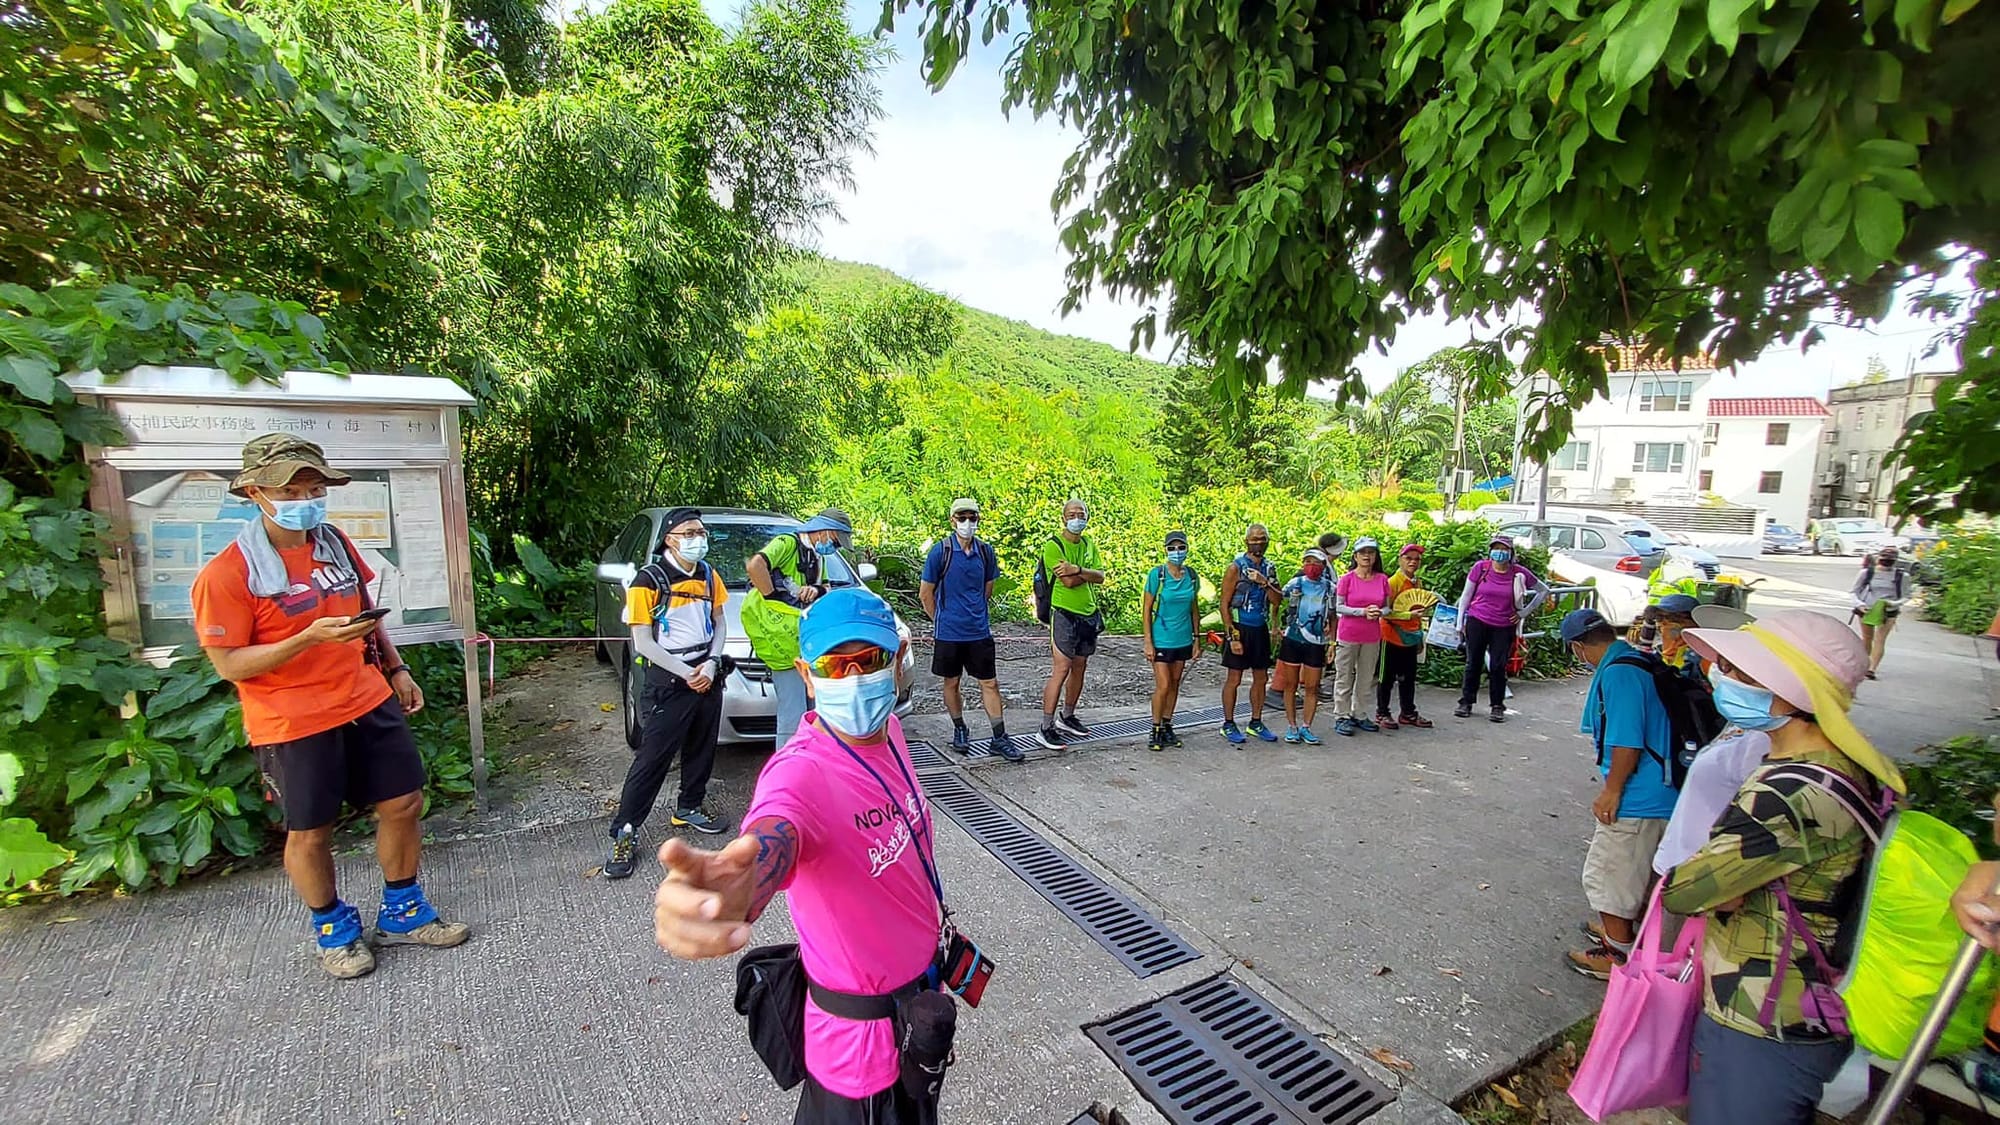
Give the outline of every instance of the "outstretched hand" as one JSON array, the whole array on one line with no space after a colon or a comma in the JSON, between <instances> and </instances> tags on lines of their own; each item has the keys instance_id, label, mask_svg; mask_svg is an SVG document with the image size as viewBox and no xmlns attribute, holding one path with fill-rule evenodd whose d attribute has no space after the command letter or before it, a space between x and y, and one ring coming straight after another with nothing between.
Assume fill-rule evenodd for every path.
<instances>
[{"instance_id":1,"label":"outstretched hand","mask_svg":"<svg viewBox=\"0 0 2000 1125\"><path fill-rule=\"evenodd\" d=\"M695 960L724 956L742 949L750 939L749 911L752 903L759 844L756 838L744 834L719 851L697 850L678 838L668 840L659 850L659 860L667 872L655 895L656 940L662 949L676 957Z\"/></svg>"}]
</instances>

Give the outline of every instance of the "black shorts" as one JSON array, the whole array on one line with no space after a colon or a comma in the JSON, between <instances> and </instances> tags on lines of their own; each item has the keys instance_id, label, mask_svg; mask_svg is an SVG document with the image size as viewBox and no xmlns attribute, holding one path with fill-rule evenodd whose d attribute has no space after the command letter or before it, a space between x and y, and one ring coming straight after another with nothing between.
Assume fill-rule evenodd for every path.
<instances>
[{"instance_id":1,"label":"black shorts","mask_svg":"<svg viewBox=\"0 0 2000 1125\"><path fill-rule=\"evenodd\" d=\"M1268 625L1238 625L1235 635L1241 639L1243 651L1239 654L1226 644L1223 650L1222 663L1227 670L1266 670L1272 667L1273 659Z\"/></svg>"},{"instance_id":2,"label":"black shorts","mask_svg":"<svg viewBox=\"0 0 2000 1125\"><path fill-rule=\"evenodd\" d=\"M1098 614L1080 615L1054 606L1051 612L1051 627L1054 646L1059 653L1069 658L1086 658L1096 653L1103 619Z\"/></svg>"},{"instance_id":3,"label":"black shorts","mask_svg":"<svg viewBox=\"0 0 2000 1125\"><path fill-rule=\"evenodd\" d=\"M1318 669L1324 668L1326 663L1327 644L1314 644L1295 641L1288 637L1281 640L1277 658L1278 663Z\"/></svg>"},{"instance_id":4,"label":"black shorts","mask_svg":"<svg viewBox=\"0 0 2000 1125\"><path fill-rule=\"evenodd\" d=\"M1192 645L1169 648L1156 648L1153 662L1165 664L1182 663L1192 659L1194 650Z\"/></svg>"},{"instance_id":5,"label":"black shorts","mask_svg":"<svg viewBox=\"0 0 2000 1125\"><path fill-rule=\"evenodd\" d=\"M338 818L343 802L358 810L423 789L426 779L425 768L400 703L393 694L382 704L348 723L295 740L253 748L270 797L280 806L287 830L308 830L330 825Z\"/></svg>"},{"instance_id":6,"label":"black shorts","mask_svg":"<svg viewBox=\"0 0 2000 1125\"><path fill-rule=\"evenodd\" d=\"M935 641L931 668L932 674L949 679L969 675L977 681L984 682L996 679L996 648L994 638L972 641Z\"/></svg>"},{"instance_id":7,"label":"black shorts","mask_svg":"<svg viewBox=\"0 0 2000 1125\"><path fill-rule=\"evenodd\" d=\"M860 1099L847 1098L828 1090L809 1074L801 1088L801 1095L793 1125L937 1125L938 1107L935 1098L921 1099L909 1093L900 1081L871 1097Z\"/></svg>"}]
</instances>

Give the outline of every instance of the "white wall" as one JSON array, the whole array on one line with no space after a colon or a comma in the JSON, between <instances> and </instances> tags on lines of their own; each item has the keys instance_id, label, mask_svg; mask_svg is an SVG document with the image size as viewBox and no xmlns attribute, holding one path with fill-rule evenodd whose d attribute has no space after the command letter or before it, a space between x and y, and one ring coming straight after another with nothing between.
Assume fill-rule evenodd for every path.
<instances>
[{"instance_id":1,"label":"white wall","mask_svg":"<svg viewBox=\"0 0 2000 1125\"><path fill-rule=\"evenodd\" d=\"M1702 429L1705 422L1711 373L1688 372L1679 374L1615 374L1610 377L1607 395L1592 400L1576 413L1570 440L1591 442L1590 461L1587 471L1552 469L1551 486L1573 500L1625 498L1650 499L1676 495L1692 499L1696 489ZM1685 379L1694 383L1687 411L1640 411L1637 385L1655 379ZM1682 471L1657 473L1633 470L1635 444L1652 442L1685 445ZM1633 487L1629 497L1612 497L1615 482L1630 478ZM1536 475L1532 465L1524 470L1524 484Z\"/></svg>"},{"instance_id":2,"label":"white wall","mask_svg":"<svg viewBox=\"0 0 2000 1125\"><path fill-rule=\"evenodd\" d=\"M1712 452L1705 452L1699 468L1712 472L1710 490L1734 505L1766 509L1771 522L1784 523L1801 530L1807 521L1820 434L1826 420L1821 417L1728 417L1709 420L1718 428ZM1789 436L1782 446L1767 443L1768 427L1774 423L1789 425ZM1781 490L1773 495L1759 491L1763 473L1781 472Z\"/></svg>"}]
</instances>

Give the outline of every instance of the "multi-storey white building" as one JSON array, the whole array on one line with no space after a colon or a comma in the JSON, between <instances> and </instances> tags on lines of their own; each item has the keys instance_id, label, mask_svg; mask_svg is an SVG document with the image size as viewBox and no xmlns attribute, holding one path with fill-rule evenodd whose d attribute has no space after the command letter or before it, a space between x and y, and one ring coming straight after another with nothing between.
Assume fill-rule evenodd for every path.
<instances>
[{"instance_id":1,"label":"multi-storey white building","mask_svg":"<svg viewBox=\"0 0 2000 1125\"><path fill-rule=\"evenodd\" d=\"M1690 361L1679 371L1630 347L1618 347L1606 395L1594 399L1575 412L1569 441L1548 463L1550 500L1572 503L1692 502L1698 493L1698 465L1713 369L1703 361ZM1535 496L1540 468L1532 464L1523 466L1521 496Z\"/></svg>"},{"instance_id":2,"label":"multi-storey white building","mask_svg":"<svg viewBox=\"0 0 2000 1125\"><path fill-rule=\"evenodd\" d=\"M1816 460L1828 414L1827 405L1813 397L1715 398L1708 400L1696 485L1701 494L1718 496L1733 505L1766 509L1770 520L1802 530L1809 519Z\"/></svg>"}]
</instances>

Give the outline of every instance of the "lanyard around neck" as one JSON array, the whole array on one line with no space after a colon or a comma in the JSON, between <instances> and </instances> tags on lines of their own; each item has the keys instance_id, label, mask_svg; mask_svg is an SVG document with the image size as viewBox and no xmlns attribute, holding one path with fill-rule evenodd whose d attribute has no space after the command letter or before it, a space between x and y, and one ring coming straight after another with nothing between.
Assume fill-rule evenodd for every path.
<instances>
[{"instance_id":1,"label":"lanyard around neck","mask_svg":"<svg viewBox=\"0 0 2000 1125\"><path fill-rule=\"evenodd\" d=\"M918 799L919 809L916 823L911 825L914 848L940 907L946 916L950 914L942 889L941 879L926 855L926 848L934 846L934 833L928 813L927 800L919 796L919 791L892 740L887 740L889 747L905 782L909 785L911 795ZM830 727L821 722L820 728L875 780L886 798L892 805L900 807L902 803L891 790L879 772L857 753L852 746Z\"/></svg>"}]
</instances>

